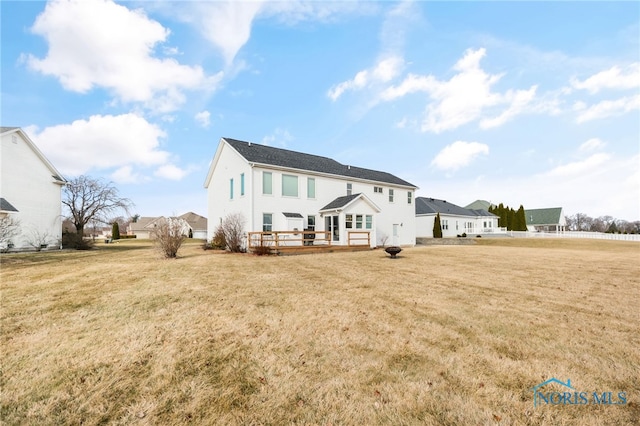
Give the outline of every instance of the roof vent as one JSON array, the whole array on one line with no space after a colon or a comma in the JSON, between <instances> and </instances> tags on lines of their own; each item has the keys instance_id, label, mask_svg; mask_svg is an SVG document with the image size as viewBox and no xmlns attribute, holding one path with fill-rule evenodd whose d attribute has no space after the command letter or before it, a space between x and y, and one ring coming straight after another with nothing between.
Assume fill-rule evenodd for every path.
<instances>
[{"instance_id":1,"label":"roof vent","mask_svg":"<svg viewBox=\"0 0 640 426\"><path fill-rule=\"evenodd\" d=\"M349 165L347 166L350 171L351 167L351 166Z\"/></svg>"},{"instance_id":2,"label":"roof vent","mask_svg":"<svg viewBox=\"0 0 640 426\"><path fill-rule=\"evenodd\" d=\"M248 142L248 146L251 147L251 142Z\"/></svg>"}]
</instances>

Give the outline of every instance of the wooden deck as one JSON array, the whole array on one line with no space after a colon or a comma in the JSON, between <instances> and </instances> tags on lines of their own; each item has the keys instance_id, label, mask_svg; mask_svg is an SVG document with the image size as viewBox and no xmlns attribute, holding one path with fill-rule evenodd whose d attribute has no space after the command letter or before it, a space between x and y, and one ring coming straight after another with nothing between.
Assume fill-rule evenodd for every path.
<instances>
[{"instance_id":1,"label":"wooden deck","mask_svg":"<svg viewBox=\"0 0 640 426\"><path fill-rule=\"evenodd\" d=\"M367 231L352 231L347 233L347 245L338 245L332 244L331 236L328 231L273 231L269 232L248 232L248 252L254 252L260 250L268 250L270 254L285 255L299 254L326 253L342 251L350 252L357 251L371 250L370 243L370 233Z\"/></svg>"},{"instance_id":2,"label":"wooden deck","mask_svg":"<svg viewBox=\"0 0 640 426\"><path fill-rule=\"evenodd\" d=\"M281 247L272 249L272 254L281 255L295 255L319 253L348 252L372 250L372 248L362 245L346 246L330 245L332 246L324 245L319 245L317 246L308 246L286 247Z\"/></svg>"}]
</instances>

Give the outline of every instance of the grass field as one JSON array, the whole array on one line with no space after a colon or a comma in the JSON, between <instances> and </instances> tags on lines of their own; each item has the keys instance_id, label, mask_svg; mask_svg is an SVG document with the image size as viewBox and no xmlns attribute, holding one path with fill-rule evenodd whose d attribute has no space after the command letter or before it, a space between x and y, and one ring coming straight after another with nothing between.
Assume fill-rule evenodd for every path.
<instances>
[{"instance_id":1,"label":"grass field","mask_svg":"<svg viewBox=\"0 0 640 426\"><path fill-rule=\"evenodd\" d=\"M127 241L86 252L49 252L1 255L1 424L205 424L448 425L523 424L566 425L638 424L640 417L640 244L608 241L503 239L482 241L472 246L435 246L407 248L393 261L382 250L276 257L225 254L202 250L195 242L182 247L178 260L163 260L148 242ZM576 392L613 392L613 403L625 391L626 405L540 405L534 408L532 387L552 377L570 381ZM564 392L564 387L550 383L543 390Z\"/></svg>"}]
</instances>

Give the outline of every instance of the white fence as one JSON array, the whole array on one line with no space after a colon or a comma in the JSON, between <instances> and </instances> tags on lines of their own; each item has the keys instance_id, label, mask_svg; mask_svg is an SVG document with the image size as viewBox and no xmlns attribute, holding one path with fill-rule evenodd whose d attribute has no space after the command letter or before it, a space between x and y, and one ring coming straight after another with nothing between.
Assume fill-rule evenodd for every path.
<instances>
[{"instance_id":1,"label":"white fence","mask_svg":"<svg viewBox=\"0 0 640 426\"><path fill-rule=\"evenodd\" d=\"M640 242L640 234L615 234L595 232L568 231L560 232L537 232L515 231L508 231L508 235L518 238L572 238L595 239L609 240L632 241Z\"/></svg>"}]
</instances>

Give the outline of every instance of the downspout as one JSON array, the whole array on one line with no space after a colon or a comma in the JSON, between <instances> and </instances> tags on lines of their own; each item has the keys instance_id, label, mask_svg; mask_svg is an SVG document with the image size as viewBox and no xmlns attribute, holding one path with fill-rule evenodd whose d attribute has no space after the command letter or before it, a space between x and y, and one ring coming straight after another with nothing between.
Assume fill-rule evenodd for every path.
<instances>
[{"instance_id":1,"label":"downspout","mask_svg":"<svg viewBox=\"0 0 640 426\"><path fill-rule=\"evenodd\" d=\"M249 210L249 232L252 232L254 228L254 198L255 194L254 181L254 169L255 163L249 163L250 169L250 186L249 190L250 194L249 203L250 203ZM247 244L249 243L247 240Z\"/></svg>"}]
</instances>

